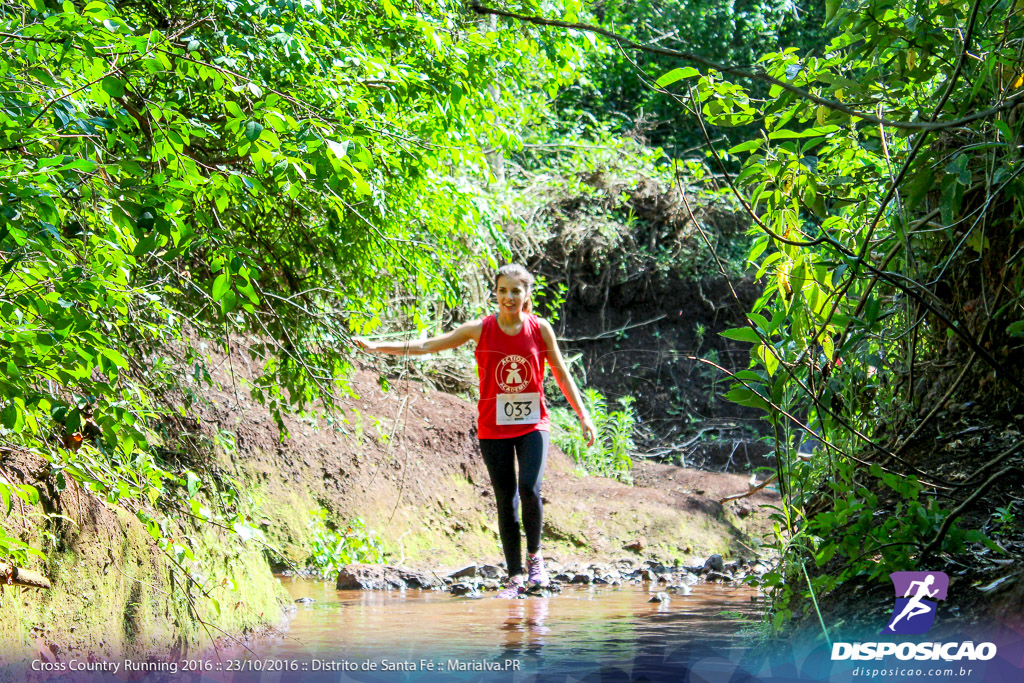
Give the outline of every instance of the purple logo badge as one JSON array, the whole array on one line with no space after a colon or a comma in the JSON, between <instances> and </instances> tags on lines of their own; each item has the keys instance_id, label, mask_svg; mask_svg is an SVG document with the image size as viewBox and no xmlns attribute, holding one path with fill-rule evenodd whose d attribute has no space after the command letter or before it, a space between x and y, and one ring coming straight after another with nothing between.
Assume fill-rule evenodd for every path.
<instances>
[{"instance_id":1,"label":"purple logo badge","mask_svg":"<svg viewBox=\"0 0 1024 683\"><path fill-rule=\"evenodd\" d=\"M882 633L912 635L925 633L933 626L938 600L946 600L949 581L948 576L942 572L901 571L891 573L890 577L894 585L896 601L891 620Z\"/></svg>"}]
</instances>

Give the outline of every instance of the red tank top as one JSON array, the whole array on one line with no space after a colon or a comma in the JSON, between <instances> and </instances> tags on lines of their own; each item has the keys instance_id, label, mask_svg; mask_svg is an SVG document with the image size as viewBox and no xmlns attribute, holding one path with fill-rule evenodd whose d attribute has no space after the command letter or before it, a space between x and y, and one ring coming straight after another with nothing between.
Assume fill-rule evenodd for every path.
<instances>
[{"instance_id":1,"label":"red tank top","mask_svg":"<svg viewBox=\"0 0 1024 683\"><path fill-rule=\"evenodd\" d=\"M547 349L541 334L540 325L535 315L526 315L520 332L514 336L502 332L495 315L483 319L480 338L475 351L480 383L480 398L478 404L478 437L482 439L513 438L536 430L550 431L550 422L543 395L543 382Z\"/></svg>"}]
</instances>

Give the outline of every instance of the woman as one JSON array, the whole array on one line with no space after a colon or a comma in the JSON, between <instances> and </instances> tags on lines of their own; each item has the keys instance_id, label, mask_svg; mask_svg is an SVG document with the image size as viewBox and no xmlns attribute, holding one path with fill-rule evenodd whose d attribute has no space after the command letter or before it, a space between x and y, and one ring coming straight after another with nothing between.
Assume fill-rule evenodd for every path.
<instances>
[{"instance_id":1,"label":"woman","mask_svg":"<svg viewBox=\"0 0 1024 683\"><path fill-rule=\"evenodd\" d=\"M579 417L584 437L589 445L595 441L596 431L577 387L567 371L551 325L531 313L531 297L534 278L523 266L510 264L500 268L496 277L497 314L463 324L451 332L432 338L391 343L379 343L356 337L355 343L369 352L399 355L421 355L458 347L472 340L476 342L475 354L480 382L480 399L478 403L478 434L482 456L489 473L498 509L498 525L509 576L508 586L497 597L514 598L525 592L527 585L546 585L548 580L540 550L542 523L541 482L548 452L550 424L543 393L544 362L546 358L563 393ZM520 499L527 542L528 577L524 583L520 535L519 508Z\"/></svg>"}]
</instances>

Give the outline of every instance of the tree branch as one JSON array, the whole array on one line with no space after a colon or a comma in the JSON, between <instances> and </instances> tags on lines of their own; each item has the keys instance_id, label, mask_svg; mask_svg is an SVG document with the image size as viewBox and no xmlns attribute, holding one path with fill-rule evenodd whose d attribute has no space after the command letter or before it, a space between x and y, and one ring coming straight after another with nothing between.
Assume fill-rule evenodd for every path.
<instances>
[{"instance_id":1,"label":"tree branch","mask_svg":"<svg viewBox=\"0 0 1024 683\"><path fill-rule=\"evenodd\" d=\"M480 15L495 15L537 25L584 31L598 34L615 41L622 47L685 60L728 74L777 86L815 104L856 117L873 124L914 131L934 131L956 127L1006 111L1024 102L1024 91L997 105L961 118L944 121L902 121L883 118L850 107L837 100L823 98L788 82L777 79L767 74L751 71L737 66L719 63L695 53L642 44L603 28L587 24L554 20L487 7L474 2L470 8Z\"/></svg>"}]
</instances>

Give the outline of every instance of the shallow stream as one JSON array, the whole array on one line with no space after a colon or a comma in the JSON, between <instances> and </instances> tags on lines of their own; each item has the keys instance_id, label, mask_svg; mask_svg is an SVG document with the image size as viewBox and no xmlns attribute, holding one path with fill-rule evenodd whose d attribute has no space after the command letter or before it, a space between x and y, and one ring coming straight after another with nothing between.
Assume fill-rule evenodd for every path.
<instances>
[{"instance_id":1,"label":"shallow stream","mask_svg":"<svg viewBox=\"0 0 1024 683\"><path fill-rule=\"evenodd\" d=\"M574 680L601 671L605 677L614 668L628 678L640 678L646 669L657 681L678 661L692 667L702 656L719 660L735 648L746 648L738 633L757 624L760 616L754 589L706 584L694 586L692 595L672 595L668 604L648 602L657 590L656 584L612 586L566 586L561 594L548 598L498 599L489 594L477 600L434 591L336 591L331 584L285 577L281 580L293 598L314 598L314 603L300 604L288 631L282 638L262 644L251 653L237 653L240 660L257 656L265 661L301 662L302 672L333 671L322 680L516 680L537 674L546 680Z\"/></svg>"}]
</instances>

